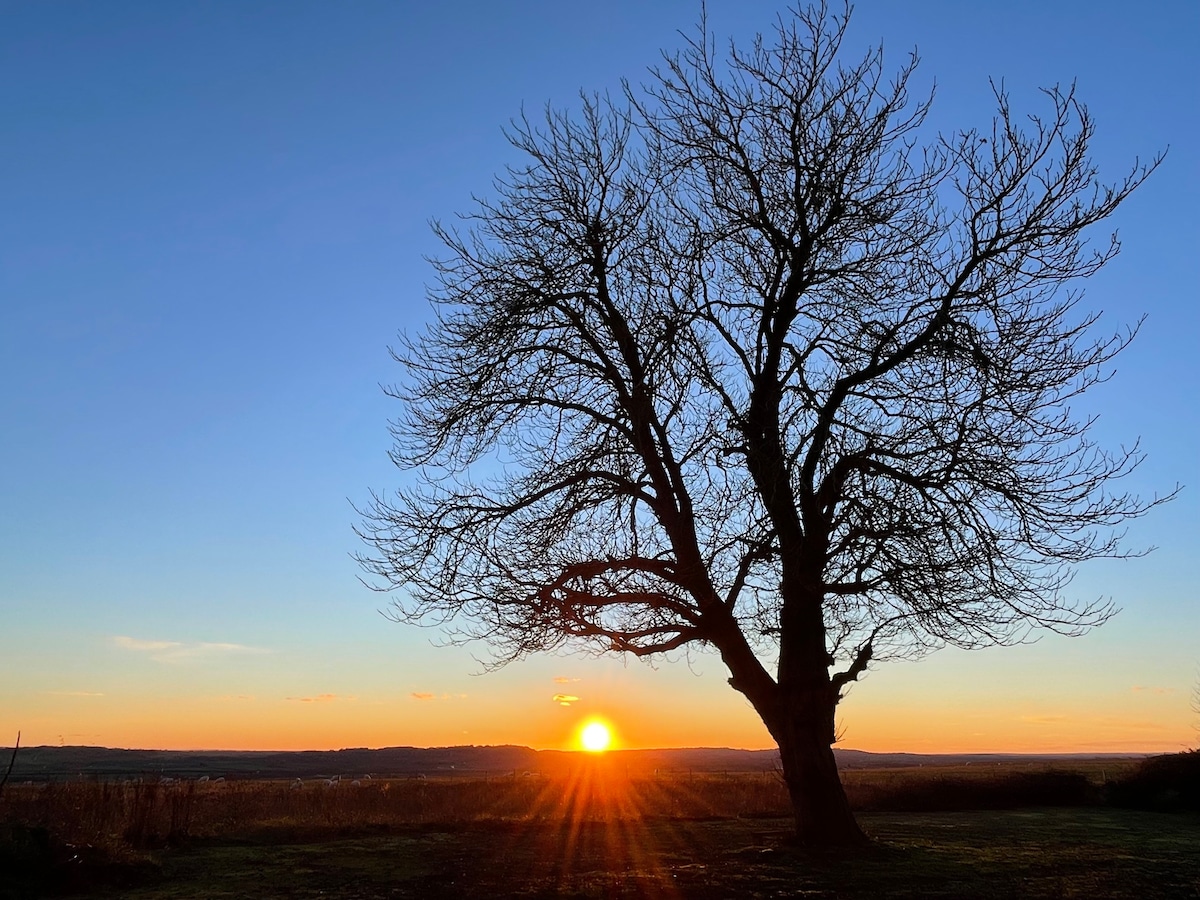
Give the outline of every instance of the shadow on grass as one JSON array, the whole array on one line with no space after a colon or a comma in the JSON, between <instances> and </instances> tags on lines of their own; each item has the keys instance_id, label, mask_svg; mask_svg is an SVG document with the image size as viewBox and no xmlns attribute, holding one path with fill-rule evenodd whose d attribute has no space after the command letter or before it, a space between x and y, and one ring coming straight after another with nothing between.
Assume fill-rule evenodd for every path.
<instances>
[{"instance_id":1,"label":"shadow on grass","mask_svg":"<svg viewBox=\"0 0 1200 900\"><path fill-rule=\"evenodd\" d=\"M65 843L58 840L45 828L0 823L0 900L22 900L46 896L77 894L106 888L127 889L153 882L161 877L161 866L146 854Z\"/></svg>"},{"instance_id":2,"label":"shadow on grass","mask_svg":"<svg viewBox=\"0 0 1200 900\"><path fill-rule=\"evenodd\" d=\"M1119 898L1200 897L1200 817L1098 807L1103 779L1070 772L985 771L852 773L847 782L861 818L875 845L850 852L809 851L793 846L785 796L777 779L765 775L627 779L594 767L567 780L504 778L473 782L383 782L356 790L293 789L273 782L165 789L78 783L9 790L9 814L24 820L0 836L0 900L75 890L85 896L177 900L202 897L325 898L553 897L684 898L808 896L850 898L1098 896ZM1037 801L1062 803L1061 808L1012 808Z\"/></svg>"}]
</instances>

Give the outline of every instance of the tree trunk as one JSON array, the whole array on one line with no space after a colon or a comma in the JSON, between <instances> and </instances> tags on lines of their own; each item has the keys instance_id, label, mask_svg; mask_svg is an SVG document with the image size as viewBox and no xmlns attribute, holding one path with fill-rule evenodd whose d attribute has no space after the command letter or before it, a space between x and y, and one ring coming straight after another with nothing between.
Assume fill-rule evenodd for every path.
<instances>
[{"instance_id":1,"label":"tree trunk","mask_svg":"<svg viewBox=\"0 0 1200 900\"><path fill-rule=\"evenodd\" d=\"M731 617L724 631L716 630L712 634L731 673L730 685L747 697L778 744L784 776L795 817L797 839L802 845L854 847L869 843L856 822L843 789L832 746L836 739L835 712L840 696L827 671L832 660L825 648L825 630L819 601L811 602L785 604L781 617L779 680L773 682L746 644L733 638L742 638Z\"/></svg>"},{"instance_id":2,"label":"tree trunk","mask_svg":"<svg viewBox=\"0 0 1200 900\"><path fill-rule=\"evenodd\" d=\"M826 727L820 719L793 715L781 724L776 733L785 781L788 789L796 824L797 838L801 844L808 846L857 846L867 843L868 839L859 827L851 810L840 777Z\"/></svg>"}]
</instances>

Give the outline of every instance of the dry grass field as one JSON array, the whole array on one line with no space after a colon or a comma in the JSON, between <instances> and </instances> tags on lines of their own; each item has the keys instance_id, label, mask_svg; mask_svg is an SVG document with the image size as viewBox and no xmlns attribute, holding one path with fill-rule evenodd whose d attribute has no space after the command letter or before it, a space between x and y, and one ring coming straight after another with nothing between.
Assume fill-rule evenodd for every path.
<instances>
[{"instance_id":1,"label":"dry grass field","mask_svg":"<svg viewBox=\"0 0 1200 900\"><path fill-rule=\"evenodd\" d=\"M137 783L87 781L8 786L0 812L0 899L34 897L52 893L149 898L256 897L867 897L1200 897L1200 818L1193 814L1140 812L1103 807L1104 783L1125 774L1134 763L1083 763L1070 772L1012 766L847 771L847 789L876 845L867 855L812 854L789 846L786 793L774 773L625 775L599 758L563 778L516 774L483 778L343 779L341 783L269 781Z\"/></svg>"}]
</instances>

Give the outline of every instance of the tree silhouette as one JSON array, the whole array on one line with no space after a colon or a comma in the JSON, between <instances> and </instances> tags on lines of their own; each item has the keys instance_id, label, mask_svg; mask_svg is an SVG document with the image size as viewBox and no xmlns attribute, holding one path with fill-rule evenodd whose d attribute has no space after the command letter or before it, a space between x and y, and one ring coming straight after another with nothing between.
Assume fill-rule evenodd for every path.
<instances>
[{"instance_id":1,"label":"tree silhouette","mask_svg":"<svg viewBox=\"0 0 1200 900\"><path fill-rule=\"evenodd\" d=\"M1112 214L1160 161L1140 166L1114 185L1101 184L1087 151L1094 124L1071 88L1045 89L1045 113L1020 121L999 85L991 130L931 136L924 124L931 99L911 101L907 89L916 56L888 80L880 48L847 63L840 54L847 19L819 6L780 19L771 37L720 58L706 26L619 101L586 95L576 116L550 109L538 123L521 116L508 134L527 162L506 172L461 228L434 226L445 243L432 325L394 352L406 376L390 393L405 403L394 429L394 463L415 473L413 486L390 499L375 496L358 531L371 549L359 558L377 589L401 588L394 615L490 643L498 664L568 644L647 657L698 644L715 650L778 744L801 841L845 845L862 841L834 765L835 711L845 689L876 660L917 655L943 644L974 647L1015 642L1037 626L1072 635L1106 620L1112 607L1065 596L1074 563L1127 554L1114 527L1157 504L1110 489L1140 462L1137 448L1110 453L1096 446L1070 401L1108 376L1108 365L1137 329L1105 336L1066 285L1095 273L1118 252L1116 237L1091 250L1083 233Z\"/></svg>"},{"instance_id":2,"label":"tree silhouette","mask_svg":"<svg viewBox=\"0 0 1200 900\"><path fill-rule=\"evenodd\" d=\"M1198 737L1200 737L1200 675L1198 675L1196 683L1193 688L1191 699L1191 709L1196 717L1196 722L1193 727L1196 732ZM1200 744L1198 744L1196 749L1200 752Z\"/></svg>"}]
</instances>

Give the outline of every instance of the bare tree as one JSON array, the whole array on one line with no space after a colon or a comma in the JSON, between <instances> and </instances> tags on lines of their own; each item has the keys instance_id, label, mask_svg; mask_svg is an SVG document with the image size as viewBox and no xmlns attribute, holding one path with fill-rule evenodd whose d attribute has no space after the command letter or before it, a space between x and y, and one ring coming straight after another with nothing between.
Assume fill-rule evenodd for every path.
<instances>
[{"instance_id":1,"label":"bare tree","mask_svg":"<svg viewBox=\"0 0 1200 900\"><path fill-rule=\"evenodd\" d=\"M1197 717L1195 725L1193 726L1200 738L1200 674L1198 674L1196 683L1193 689L1191 700L1191 710ZM1200 744L1198 744L1196 749L1200 752Z\"/></svg>"},{"instance_id":2,"label":"bare tree","mask_svg":"<svg viewBox=\"0 0 1200 900\"><path fill-rule=\"evenodd\" d=\"M1074 563L1125 554L1115 527L1157 504L1110 489L1140 462L1137 447L1112 454L1096 446L1070 402L1108 376L1108 365L1137 329L1105 336L1066 285L1094 274L1119 250L1115 238L1090 250L1083 233L1112 214L1158 163L1158 158L1111 186L1100 183L1087 151L1094 124L1071 87L1045 90L1043 115L1019 119L1001 86L991 129L931 137L924 123L930 100L909 99L915 56L888 81L879 48L850 63L839 54L847 21L820 6L781 18L772 36L720 58L706 27L621 100L584 96L580 113L517 119L509 135L528 163L508 171L461 229L436 226L445 245L432 325L393 353L405 368L393 461L415 473L415 486L364 510L362 563L378 589L401 588L394 615L492 644L497 664L568 645L649 657L697 644L715 649L779 746L801 841L842 845L862 841L834 765L835 711L845 689L876 660L917 655L944 644L971 647L1017 642L1035 627L1074 635L1109 618L1112 607L1065 596Z\"/></svg>"}]
</instances>

